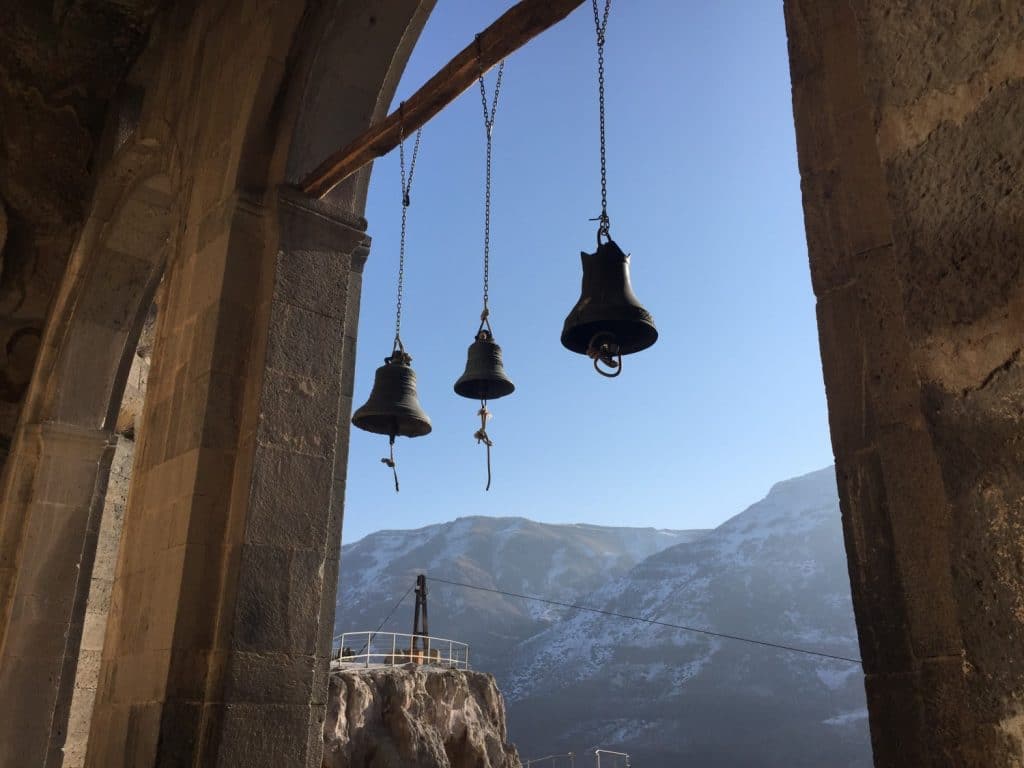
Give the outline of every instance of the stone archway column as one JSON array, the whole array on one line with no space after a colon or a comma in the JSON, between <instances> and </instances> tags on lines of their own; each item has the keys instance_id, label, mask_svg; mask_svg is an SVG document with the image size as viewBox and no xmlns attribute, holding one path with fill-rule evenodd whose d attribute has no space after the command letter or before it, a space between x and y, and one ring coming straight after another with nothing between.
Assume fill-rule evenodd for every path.
<instances>
[{"instance_id":1,"label":"stone archway column","mask_svg":"<svg viewBox=\"0 0 1024 768\"><path fill-rule=\"evenodd\" d=\"M1019 129L1024 113L1024 22L999 11L953 14L939 3L909 3L897 8L856 0L785 0L794 112L809 253L851 583L862 654L875 764L880 768L1019 768L1024 758L1024 418L1024 272L1021 268L1023 197L1017 180L1022 157Z\"/></svg>"},{"instance_id":2,"label":"stone archway column","mask_svg":"<svg viewBox=\"0 0 1024 768\"><path fill-rule=\"evenodd\" d=\"M74 682L86 603L103 506L104 484L115 447L109 432L50 422L22 426L17 439L16 465L9 468L8 491L5 498L3 529L6 536L21 532L19 568L5 562L9 619L0 656L0 766L59 765L70 694ZM15 554L14 545L4 548L4 561Z\"/></svg>"},{"instance_id":3,"label":"stone archway column","mask_svg":"<svg viewBox=\"0 0 1024 768\"><path fill-rule=\"evenodd\" d=\"M141 433L115 581L86 763L93 768L195 765L319 768L340 541L341 518L361 276L368 243L362 219L344 220L306 199L283 192L269 205L235 196L203 219L168 271L165 303L159 317Z\"/></svg>"}]
</instances>

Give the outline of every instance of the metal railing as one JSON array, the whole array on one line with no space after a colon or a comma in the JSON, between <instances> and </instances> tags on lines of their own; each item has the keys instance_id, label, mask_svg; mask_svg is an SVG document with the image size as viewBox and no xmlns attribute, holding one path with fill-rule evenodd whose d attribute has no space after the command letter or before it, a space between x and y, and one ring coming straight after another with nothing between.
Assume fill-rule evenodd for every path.
<instances>
[{"instance_id":1,"label":"metal railing","mask_svg":"<svg viewBox=\"0 0 1024 768\"><path fill-rule=\"evenodd\" d=\"M409 663L452 669L469 670L469 648L467 644L448 639L429 636L373 631L346 632L334 638L332 661L333 666L397 666Z\"/></svg>"},{"instance_id":2,"label":"metal railing","mask_svg":"<svg viewBox=\"0 0 1024 768\"><path fill-rule=\"evenodd\" d=\"M628 753L609 750L601 748L595 748L594 751L596 764L596 768L601 768L601 755L603 754L610 755L616 758L621 757L625 757L625 767L630 768L631 765Z\"/></svg>"},{"instance_id":3,"label":"metal railing","mask_svg":"<svg viewBox=\"0 0 1024 768\"><path fill-rule=\"evenodd\" d=\"M564 766L567 760L570 768L575 768L575 752L568 752L566 753L555 754L526 760L524 764L524 768L531 768L532 765L544 763L550 768L555 768L560 765Z\"/></svg>"}]
</instances>

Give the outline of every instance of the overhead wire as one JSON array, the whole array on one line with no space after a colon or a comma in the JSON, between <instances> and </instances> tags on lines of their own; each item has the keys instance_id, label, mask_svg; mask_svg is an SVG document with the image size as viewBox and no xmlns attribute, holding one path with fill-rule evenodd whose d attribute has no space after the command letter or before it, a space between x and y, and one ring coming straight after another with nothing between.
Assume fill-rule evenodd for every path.
<instances>
[{"instance_id":1,"label":"overhead wire","mask_svg":"<svg viewBox=\"0 0 1024 768\"><path fill-rule=\"evenodd\" d=\"M429 577L433 581L453 586L539 602L551 605L669 628L781 650L855 664L863 664L860 659L793 646L695 627L640 617L614 611L539 597L459 582L436 577Z\"/></svg>"},{"instance_id":2,"label":"overhead wire","mask_svg":"<svg viewBox=\"0 0 1024 768\"><path fill-rule=\"evenodd\" d=\"M413 590L416 586L414 585L407 590L403 595L395 604L384 619L380 623L374 632L369 634L367 641L359 651L358 655L362 654L369 644L371 637L377 633L378 633Z\"/></svg>"}]
</instances>

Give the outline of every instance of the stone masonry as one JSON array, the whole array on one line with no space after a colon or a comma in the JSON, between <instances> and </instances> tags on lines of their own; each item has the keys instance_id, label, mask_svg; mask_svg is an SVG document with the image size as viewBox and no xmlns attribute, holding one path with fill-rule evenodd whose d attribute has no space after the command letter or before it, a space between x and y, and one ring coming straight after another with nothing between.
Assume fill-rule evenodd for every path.
<instances>
[{"instance_id":1,"label":"stone masonry","mask_svg":"<svg viewBox=\"0 0 1024 768\"><path fill-rule=\"evenodd\" d=\"M320 768L328 686L328 657L341 529L362 263L370 250L363 213L370 168L355 174L323 200L304 199L293 186L324 157L384 115L434 0L107 0L47 3L15 0L0 10L0 518L0 768L211 766ZM1024 184L1024 13L1010 1L868 3L864 0L785 0L802 193L833 444L877 765L1006 768L1024 766L1024 401ZM138 420L126 416L139 392L131 369L155 300L158 306L146 397Z\"/></svg>"},{"instance_id":2,"label":"stone masonry","mask_svg":"<svg viewBox=\"0 0 1024 768\"><path fill-rule=\"evenodd\" d=\"M1024 186L1020 175L1024 162L1024 17L1018 4L1001 2L877 4L862 1L786 2L796 126L809 252L854 601L865 671L876 765L1005 768L1024 765L1024 368Z\"/></svg>"}]
</instances>

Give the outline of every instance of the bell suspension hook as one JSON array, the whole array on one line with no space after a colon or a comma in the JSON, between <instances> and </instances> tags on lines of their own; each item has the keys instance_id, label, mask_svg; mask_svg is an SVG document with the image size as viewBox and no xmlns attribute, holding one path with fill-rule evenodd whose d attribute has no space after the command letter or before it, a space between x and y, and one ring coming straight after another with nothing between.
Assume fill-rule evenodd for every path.
<instances>
[{"instance_id":1,"label":"bell suspension hook","mask_svg":"<svg viewBox=\"0 0 1024 768\"><path fill-rule=\"evenodd\" d=\"M489 320L489 309L485 298L483 309L480 316L480 324L476 336L477 340L482 340L486 331L487 337L493 337L493 332Z\"/></svg>"}]
</instances>

